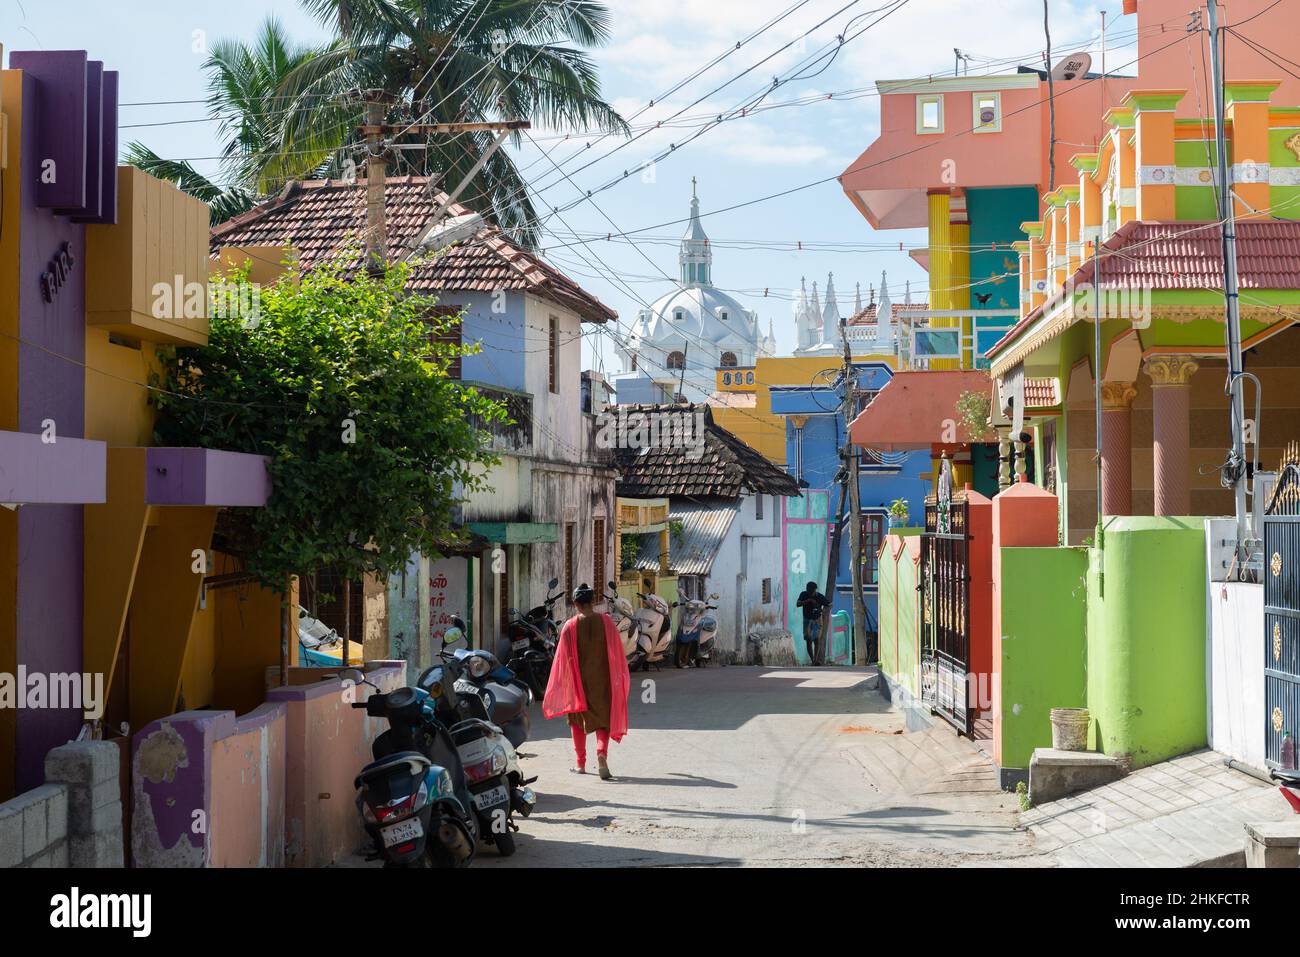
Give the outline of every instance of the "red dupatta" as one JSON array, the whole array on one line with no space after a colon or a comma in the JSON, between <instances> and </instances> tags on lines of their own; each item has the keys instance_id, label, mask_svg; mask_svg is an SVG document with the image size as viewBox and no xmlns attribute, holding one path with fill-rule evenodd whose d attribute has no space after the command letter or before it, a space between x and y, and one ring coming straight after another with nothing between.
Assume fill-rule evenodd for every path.
<instances>
[{"instance_id":1,"label":"red dupatta","mask_svg":"<svg viewBox=\"0 0 1300 957\"><path fill-rule=\"evenodd\" d=\"M588 709L578 664L576 629L577 617L568 619L562 627L543 702L543 716L549 719L572 713L581 713ZM618 631L609 615L598 613L603 624L608 656L611 691L610 734L615 741L620 741L627 731L628 699L630 684L630 675Z\"/></svg>"}]
</instances>

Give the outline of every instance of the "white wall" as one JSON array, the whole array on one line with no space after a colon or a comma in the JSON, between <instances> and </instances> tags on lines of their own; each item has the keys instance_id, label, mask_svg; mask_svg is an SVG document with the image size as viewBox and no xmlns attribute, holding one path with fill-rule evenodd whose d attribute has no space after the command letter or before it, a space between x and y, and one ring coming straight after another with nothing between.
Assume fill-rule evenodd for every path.
<instances>
[{"instance_id":1,"label":"white wall","mask_svg":"<svg viewBox=\"0 0 1300 957\"><path fill-rule=\"evenodd\" d=\"M1213 581L1222 574L1218 569L1215 542L1232 533L1232 520L1210 519L1206 521L1207 560L1210 564L1210 580L1207 591L1207 707L1208 743L1211 748L1259 769L1264 769L1264 685L1262 645L1264 640L1263 585L1249 583Z\"/></svg>"},{"instance_id":2,"label":"white wall","mask_svg":"<svg viewBox=\"0 0 1300 957\"><path fill-rule=\"evenodd\" d=\"M747 636L753 631L766 632L782 629L781 617L784 604L781 569L784 561L780 534L779 497L763 495L763 519L755 518L755 496L746 494L739 502L737 515L719 548L706 583L706 593L717 592L719 630L717 640L720 651L744 660ZM763 603L762 584L765 578L771 578L771 598L767 603Z\"/></svg>"}]
</instances>

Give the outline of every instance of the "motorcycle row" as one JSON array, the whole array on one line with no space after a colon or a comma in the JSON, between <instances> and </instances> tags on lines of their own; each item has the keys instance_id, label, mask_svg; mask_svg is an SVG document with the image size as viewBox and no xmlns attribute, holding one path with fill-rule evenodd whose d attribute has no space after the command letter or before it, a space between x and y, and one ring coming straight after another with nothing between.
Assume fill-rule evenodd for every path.
<instances>
[{"instance_id":1,"label":"motorcycle row","mask_svg":"<svg viewBox=\"0 0 1300 957\"><path fill-rule=\"evenodd\" d=\"M367 699L350 705L389 723L372 745L373 760L356 776L357 806L373 846L366 860L381 860L385 867L468 867L482 844L493 846L502 858L515 853L516 818L527 818L536 806L535 777L524 777L518 750L528 738L531 722L530 705L543 699L560 632L552 609L563 593L559 591L523 615L510 608L510 621L496 651L449 648L465 638L465 623L456 616L444 634L437 663L420 674L415 685L384 693L375 686ZM642 606L637 610L608 583L607 605L619 632L630 670L659 668L670 656L677 667L704 667L713 656L717 630L716 607L698 599L669 604L655 594L638 594ZM671 627L671 607L683 607L675 642ZM551 579L547 592L555 590L559 580Z\"/></svg>"}]
</instances>

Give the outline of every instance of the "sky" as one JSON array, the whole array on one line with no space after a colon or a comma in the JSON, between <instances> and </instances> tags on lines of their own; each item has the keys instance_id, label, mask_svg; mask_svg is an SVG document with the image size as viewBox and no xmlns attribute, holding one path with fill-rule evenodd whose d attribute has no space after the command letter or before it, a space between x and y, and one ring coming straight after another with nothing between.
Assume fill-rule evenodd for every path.
<instances>
[{"instance_id":1,"label":"sky","mask_svg":"<svg viewBox=\"0 0 1300 957\"><path fill-rule=\"evenodd\" d=\"M713 282L757 312L763 331L772 323L780 355L795 348L794 300L802 278L823 288L831 272L842 313L851 312L856 283L865 301L887 271L891 299L900 301L907 281L916 301L925 297L926 274L905 252L925 242L923 230L874 232L834 181L879 134L878 80L954 73L954 47L971 56L964 68L973 74L1014 72L1016 64L1042 66L1045 48L1042 0L610 0L611 42L592 51L606 97L640 134L633 140L535 128L515 157L549 215L542 244L547 258L620 314L620 328L676 284L677 250L695 179L706 231L714 247ZM216 124L206 117L204 60L210 44L222 38L250 39L264 18L275 15L300 43L323 43L329 33L294 0L58 0L0 0L0 42L8 49L85 49L120 73L121 143L139 140L164 157L189 160L206 175L218 174ZM1132 61L1136 18L1120 16L1120 4L1048 0L1053 58L1082 49L1099 58L1102 12L1106 14L1109 65ZM591 335L583 363L612 373L621 369L609 337ZM765 109L705 126L766 90ZM635 231L635 241L610 235Z\"/></svg>"}]
</instances>

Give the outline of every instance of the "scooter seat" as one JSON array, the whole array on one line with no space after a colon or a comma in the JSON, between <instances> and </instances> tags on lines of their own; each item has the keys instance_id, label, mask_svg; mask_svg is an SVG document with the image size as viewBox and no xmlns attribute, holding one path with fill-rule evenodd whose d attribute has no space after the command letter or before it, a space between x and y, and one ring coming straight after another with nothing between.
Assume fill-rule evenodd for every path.
<instances>
[{"instance_id":1,"label":"scooter seat","mask_svg":"<svg viewBox=\"0 0 1300 957\"><path fill-rule=\"evenodd\" d=\"M414 751L402 751L390 755L366 765L362 768L354 782L354 787L359 789L364 782L384 775L400 767L404 767L412 776L421 775L433 764L425 755Z\"/></svg>"}]
</instances>

